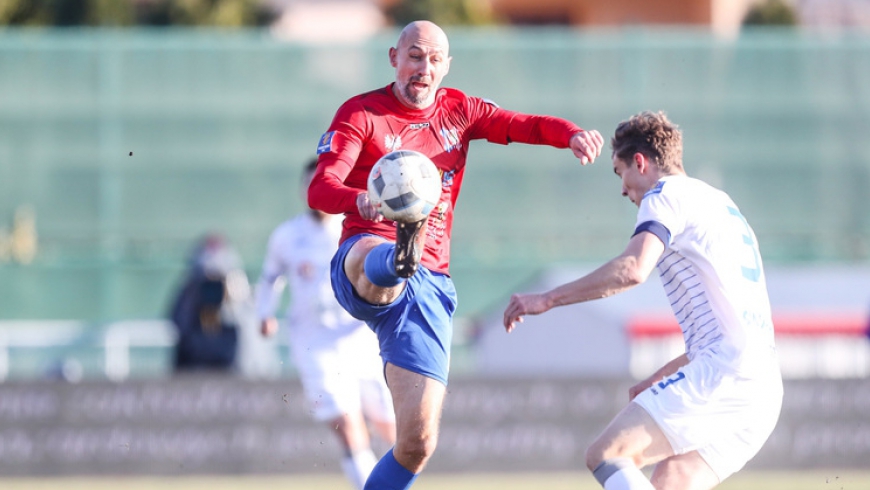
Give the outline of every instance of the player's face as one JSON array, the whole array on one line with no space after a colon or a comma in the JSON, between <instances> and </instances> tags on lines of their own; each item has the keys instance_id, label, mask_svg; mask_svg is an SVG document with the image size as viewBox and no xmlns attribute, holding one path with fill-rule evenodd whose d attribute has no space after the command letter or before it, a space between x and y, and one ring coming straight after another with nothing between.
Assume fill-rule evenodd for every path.
<instances>
[{"instance_id":1,"label":"player's face","mask_svg":"<svg viewBox=\"0 0 870 490\"><path fill-rule=\"evenodd\" d=\"M646 182L646 180L639 170L638 164L631 159L627 162L614 155L612 158L614 173L622 179L622 195L628 197L630 201L639 207L641 201L645 193L650 187Z\"/></svg>"},{"instance_id":2,"label":"player's face","mask_svg":"<svg viewBox=\"0 0 870 490\"><path fill-rule=\"evenodd\" d=\"M396 69L396 78L395 91L396 95L402 103L411 108L420 109L431 106L434 102L436 92L449 69L450 59L448 55L448 48L445 37L436 32L431 34L421 31L417 35L411 36L399 43L398 47L390 49L390 58L392 66Z\"/></svg>"}]
</instances>

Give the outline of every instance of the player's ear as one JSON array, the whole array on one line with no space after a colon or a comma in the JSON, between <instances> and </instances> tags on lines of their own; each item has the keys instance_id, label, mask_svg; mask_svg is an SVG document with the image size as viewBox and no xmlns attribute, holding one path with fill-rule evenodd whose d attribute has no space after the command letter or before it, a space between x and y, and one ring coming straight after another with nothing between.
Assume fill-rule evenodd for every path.
<instances>
[{"instance_id":1,"label":"player's ear","mask_svg":"<svg viewBox=\"0 0 870 490\"><path fill-rule=\"evenodd\" d=\"M633 156L633 163L637 166L639 174L644 174L649 166L649 162L645 156L641 152L636 152Z\"/></svg>"},{"instance_id":2,"label":"player's ear","mask_svg":"<svg viewBox=\"0 0 870 490\"><path fill-rule=\"evenodd\" d=\"M390 62L390 65L395 68L397 67L397 59L398 53L396 48L392 47L389 50L389 54L388 54Z\"/></svg>"}]
</instances>

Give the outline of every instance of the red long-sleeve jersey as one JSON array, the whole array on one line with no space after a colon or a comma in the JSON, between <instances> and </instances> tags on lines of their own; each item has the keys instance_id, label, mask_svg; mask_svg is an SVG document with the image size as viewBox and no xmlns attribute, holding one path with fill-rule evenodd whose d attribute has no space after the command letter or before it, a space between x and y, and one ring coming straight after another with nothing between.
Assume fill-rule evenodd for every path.
<instances>
[{"instance_id":1,"label":"red long-sleeve jersey","mask_svg":"<svg viewBox=\"0 0 870 490\"><path fill-rule=\"evenodd\" d=\"M486 99L469 96L456 89L439 88L434 105L422 110L410 109L402 105L393 93L392 85L353 97L339 108L328 130L321 138L318 145L318 166L308 191L308 202L311 207L328 213L345 215L341 241L360 233L370 233L395 241L395 223L387 220L377 223L361 218L356 203L357 195L367 190L367 178L373 165L385 154L400 149L416 150L429 157L440 170L442 177L442 194L439 203L429 216L426 241L421 264L434 272L448 273L453 214L463 178L470 141L480 139L501 144L516 142L567 148L571 137L582 129L569 121L555 117L524 114L502 109Z\"/></svg>"}]
</instances>

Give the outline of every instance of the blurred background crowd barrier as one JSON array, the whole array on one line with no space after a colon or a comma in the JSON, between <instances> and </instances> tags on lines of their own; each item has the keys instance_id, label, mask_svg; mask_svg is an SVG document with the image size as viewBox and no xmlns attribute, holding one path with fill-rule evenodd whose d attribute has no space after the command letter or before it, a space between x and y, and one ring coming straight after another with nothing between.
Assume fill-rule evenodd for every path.
<instances>
[{"instance_id":1,"label":"blurred background crowd barrier","mask_svg":"<svg viewBox=\"0 0 870 490\"><path fill-rule=\"evenodd\" d=\"M83 383L76 385L58 383L0 384L0 473L6 476L39 475L140 474L159 475L266 473L339 473L339 449L327 427L312 422L305 411L299 381L245 381L234 377L192 377L168 380L138 380L125 383ZM630 380L532 378L504 380L459 378L451 381L437 452L430 461L427 472L456 472L581 471L585 449L610 419L626 402ZM860 380L814 380L787 380L782 416L771 438L747 468L751 470L801 470L826 468L866 470L870 454L870 429L866 409L870 401L870 385Z\"/></svg>"}]
</instances>

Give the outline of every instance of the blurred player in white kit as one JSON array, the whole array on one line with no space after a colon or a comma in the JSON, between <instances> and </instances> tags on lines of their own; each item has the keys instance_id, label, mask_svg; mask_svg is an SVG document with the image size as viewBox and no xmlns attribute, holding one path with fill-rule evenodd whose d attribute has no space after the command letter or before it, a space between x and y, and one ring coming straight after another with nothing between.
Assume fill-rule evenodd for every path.
<instances>
[{"instance_id":1,"label":"blurred player in white kit","mask_svg":"<svg viewBox=\"0 0 870 490\"><path fill-rule=\"evenodd\" d=\"M357 489L361 489L379 458L373 452L368 427L369 423L388 448L395 443L395 420L390 393L385 383L378 342L374 332L364 323L351 317L336 301L330 282L330 262L337 248L341 229L341 217L311 209L281 224L272 232L257 289L257 308L263 336L273 336L279 328L275 315L285 284L289 284L290 299L287 311L286 327L292 358L300 377L310 411L314 419L328 424L335 434L345 453L340 464L346 476ZM301 189L304 198L317 161L312 161L304 168Z\"/></svg>"}]
</instances>

